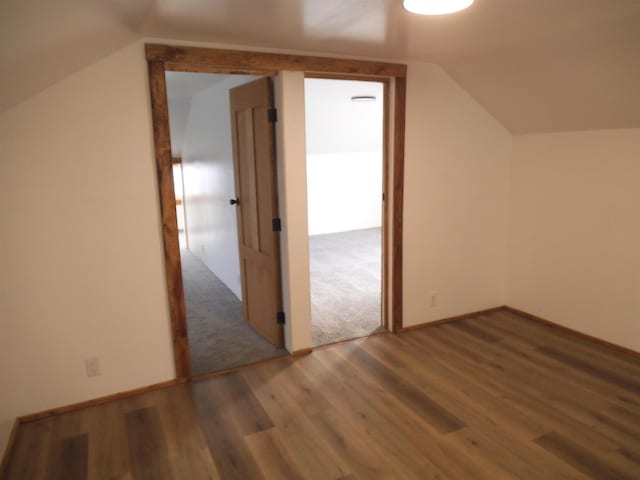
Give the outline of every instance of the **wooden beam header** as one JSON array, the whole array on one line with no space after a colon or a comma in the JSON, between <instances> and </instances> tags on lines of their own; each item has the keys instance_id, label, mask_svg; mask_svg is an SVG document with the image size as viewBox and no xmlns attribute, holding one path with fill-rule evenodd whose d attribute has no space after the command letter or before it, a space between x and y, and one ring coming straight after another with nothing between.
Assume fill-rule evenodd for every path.
<instances>
[{"instance_id":1,"label":"wooden beam header","mask_svg":"<svg viewBox=\"0 0 640 480\"><path fill-rule=\"evenodd\" d=\"M224 68L281 70L349 74L403 78L406 77L407 66L402 64L310 56L216 49L196 47L181 47L156 44L145 44L145 50L147 61L159 61L165 63L170 71L172 65L206 65L210 68L215 65Z\"/></svg>"}]
</instances>

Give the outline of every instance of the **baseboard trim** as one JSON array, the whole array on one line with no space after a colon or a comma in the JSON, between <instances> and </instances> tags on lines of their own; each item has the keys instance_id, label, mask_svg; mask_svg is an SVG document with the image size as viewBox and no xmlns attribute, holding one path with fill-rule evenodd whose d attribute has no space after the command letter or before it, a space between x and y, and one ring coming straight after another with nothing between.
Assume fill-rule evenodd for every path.
<instances>
[{"instance_id":1,"label":"baseboard trim","mask_svg":"<svg viewBox=\"0 0 640 480\"><path fill-rule=\"evenodd\" d=\"M18 429L21 422L17 417L14 421L3 455L2 460L0 464L0 479L4 478L9 464L9 459L11 458L14 447L16 440Z\"/></svg>"},{"instance_id":2,"label":"baseboard trim","mask_svg":"<svg viewBox=\"0 0 640 480\"><path fill-rule=\"evenodd\" d=\"M9 440L10 442L15 441L15 437L19 424L28 423L53 416L71 412L91 407L153 391L173 386L181 383L201 381L241 370L286 357L287 356L281 356L263 360L249 364L231 368L208 374L193 376L187 379L175 379L146 386L72 404L45 410L31 414L17 417L14 423ZM297 357L307 355L312 352L313 348L308 348L295 351L290 356ZM8 457L7 451L11 444L9 443L3 457L3 466Z\"/></svg>"},{"instance_id":3,"label":"baseboard trim","mask_svg":"<svg viewBox=\"0 0 640 480\"><path fill-rule=\"evenodd\" d=\"M313 348L306 348L298 350L292 352L291 355L294 357L299 357L308 355L312 353L313 352Z\"/></svg>"},{"instance_id":4,"label":"baseboard trim","mask_svg":"<svg viewBox=\"0 0 640 480\"><path fill-rule=\"evenodd\" d=\"M182 382L177 379L166 381L142 387L97 398L60 407L50 409L31 414L18 417L19 423L27 423L57 415L95 406L153 391L173 386Z\"/></svg>"},{"instance_id":5,"label":"baseboard trim","mask_svg":"<svg viewBox=\"0 0 640 480\"><path fill-rule=\"evenodd\" d=\"M499 306L486 309L482 310L459 315L422 323L405 327L399 330L398 334L399 333L422 329L427 327L434 326L457 321L481 315L484 315L496 312L505 309L505 306Z\"/></svg>"},{"instance_id":6,"label":"baseboard trim","mask_svg":"<svg viewBox=\"0 0 640 480\"><path fill-rule=\"evenodd\" d=\"M584 339L607 347L632 357L636 360L640 360L640 352L622 346L602 339L573 329L548 320L510 306L504 306L502 309L553 328L566 332Z\"/></svg>"}]
</instances>

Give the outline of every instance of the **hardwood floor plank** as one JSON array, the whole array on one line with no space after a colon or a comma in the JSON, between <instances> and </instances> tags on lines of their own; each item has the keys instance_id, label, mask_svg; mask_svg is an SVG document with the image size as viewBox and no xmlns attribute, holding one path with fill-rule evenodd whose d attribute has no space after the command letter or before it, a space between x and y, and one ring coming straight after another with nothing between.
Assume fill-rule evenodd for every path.
<instances>
[{"instance_id":1,"label":"hardwood floor plank","mask_svg":"<svg viewBox=\"0 0 640 480\"><path fill-rule=\"evenodd\" d=\"M344 462L335 455L325 440L321 438L305 413L287 394L283 394L283 384L288 383L288 373L292 366L288 362L281 366L280 373L275 375L262 369L245 370L242 374L252 388L255 394L273 421L281 436L282 441L298 460L306 478L315 479L335 479L344 477L352 473Z\"/></svg>"},{"instance_id":2,"label":"hardwood floor plank","mask_svg":"<svg viewBox=\"0 0 640 480\"><path fill-rule=\"evenodd\" d=\"M601 456L597 456L591 451L586 449L569 439L555 432L551 432L542 436L535 440L539 444L548 450L580 470L595 478L629 480L637 480L638 476L629 476L626 472L622 471L613 464L604 460Z\"/></svg>"},{"instance_id":3,"label":"hardwood floor plank","mask_svg":"<svg viewBox=\"0 0 640 480\"><path fill-rule=\"evenodd\" d=\"M417 339L413 337L406 337L407 341L416 343L420 345L426 344L431 352L438 352L439 357L444 364L469 380L489 389L495 395L500 397L502 402L519 410L524 414L545 422L545 429L561 428L565 431L604 451L611 451L616 449L619 445L603 434L577 419L564 409L564 405L559 404L550 399L534 386L526 382L513 383L507 379L501 382L497 381L493 367L483 367L481 363L481 357L473 355L473 359L469 358L464 348L455 343L447 344L437 341L432 333L427 337Z\"/></svg>"},{"instance_id":4,"label":"hardwood floor plank","mask_svg":"<svg viewBox=\"0 0 640 480\"><path fill-rule=\"evenodd\" d=\"M232 398L223 391L223 387L231 382L224 381L223 377L215 377L212 381L193 384L191 389L193 401L198 415L200 424L219 475L225 479L259 479L263 478L262 474L244 440L247 422L251 419L239 420L238 413L235 409L236 405ZM259 412L256 424L265 421L264 412Z\"/></svg>"},{"instance_id":5,"label":"hardwood floor plank","mask_svg":"<svg viewBox=\"0 0 640 480\"><path fill-rule=\"evenodd\" d=\"M564 364L569 366L575 369L580 370L605 382L613 384L630 392L635 395L640 395L640 382L635 381L618 374L612 370L601 367L593 363L582 360L575 356L548 346L543 346L536 349L544 354L559 361Z\"/></svg>"},{"instance_id":6,"label":"hardwood floor plank","mask_svg":"<svg viewBox=\"0 0 640 480\"><path fill-rule=\"evenodd\" d=\"M542 478L550 478L556 476L564 478L584 478L581 474L574 469L565 465L530 441L540 435L540 430L532 431L523 427L522 415L505 407L497 397L483 396L477 389L473 389L473 394L467 397L454 380L455 374L448 372L441 377L433 373L437 368L434 359L408 347L401 349L394 349L393 354L398 359L404 359L403 368L394 369L408 380L427 390L429 395L441 404L446 404L453 413L470 427L468 431L481 432L491 445L502 449L515 458L517 462L524 463L529 467L535 467L536 475ZM377 349L372 347L375 341L364 343L364 348L370 348L373 354L386 349L389 342L377 342ZM419 365L425 365L429 368L419 369ZM390 351L386 350L386 356L391 355Z\"/></svg>"},{"instance_id":7,"label":"hardwood floor plank","mask_svg":"<svg viewBox=\"0 0 640 480\"><path fill-rule=\"evenodd\" d=\"M47 477L56 480L86 480L88 477L88 434L85 433L59 440L53 445L52 450L47 468Z\"/></svg>"},{"instance_id":8,"label":"hardwood floor plank","mask_svg":"<svg viewBox=\"0 0 640 480\"><path fill-rule=\"evenodd\" d=\"M449 326L453 328L459 329L481 340L489 342L497 342L501 338L492 334L480 328L475 327L474 325L469 322L461 321L449 323Z\"/></svg>"},{"instance_id":9,"label":"hardwood floor plank","mask_svg":"<svg viewBox=\"0 0 640 480\"><path fill-rule=\"evenodd\" d=\"M133 476L137 479L158 479L171 478L168 460L166 442L159 415L155 407L148 407L126 413L125 420Z\"/></svg>"},{"instance_id":10,"label":"hardwood floor plank","mask_svg":"<svg viewBox=\"0 0 640 480\"><path fill-rule=\"evenodd\" d=\"M619 450L613 452L607 453L604 457L605 461L614 465L620 472L624 472L625 475L631 478L637 478L640 474L640 465L632 459L625 455Z\"/></svg>"},{"instance_id":11,"label":"hardwood floor plank","mask_svg":"<svg viewBox=\"0 0 640 480\"><path fill-rule=\"evenodd\" d=\"M633 451L627 448L623 447L622 447L618 449L618 451L621 455L628 459L632 462L637 465L640 470L640 451Z\"/></svg>"},{"instance_id":12,"label":"hardwood floor plank","mask_svg":"<svg viewBox=\"0 0 640 480\"><path fill-rule=\"evenodd\" d=\"M543 344L551 345L561 350L569 350L575 353L592 359L601 364L624 370L636 378L640 375L640 362L636 359L624 354L609 346L603 345L527 318L511 312L501 311L494 315L484 316L477 319L478 324L495 326L501 330L510 332L510 336L518 336L524 340L533 339L538 345ZM543 343L539 339L544 339Z\"/></svg>"},{"instance_id":13,"label":"hardwood floor plank","mask_svg":"<svg viewBox=\"0 0 640 480\"><path fill-rule=\"evenodd\" d=\"M389 441L383 445L383 449L397 461L417 466L422 464L419 470L425 478L438 478L442 475L449 478L463 479L470 478L499 478L495 472L482 471L477 463L470 459L464 450L459 448L450 441L447 435L439 435L437 430L383 389L372 385L376 381L374 377L364 376L350 365L344 363L339 355L332 351L327 350L318 356L321 362L333 372L332 377L333 382L327 384L327 390L331 392L330 400L336 405L354 413L353 417L378 438L378 442ZM313 365L300 366L315 377ZM319 377L325 368L320 364L317 368ZM370 395L370 391L375 391L377 395Z\"/></svg>"},{"instance_id":14,"label":"hardwood floor plank","mask_svg":"<svg viewBox=\"0 0 640 480\"><path fill-rule=\"evenodd\" d=\"M24 424L19 427L13 451L3 480L16 480L31 479L38 480L46 478L47 464L50 447L56 441L51 438L53 422L49 419L43 419L28 424Z\"/></svg>"},{"instance_id":15,"label":"hardwood floor plank","mask_svg":"<svg viewBox=\"0 0 640 480\"><path fill-rule=\"evenodd\" d=\"M527 362L532 368L537 370L541 368L545 369L550 377L558 380L565 387L561 390L574 399L585 399L582 403L593 412L601 412L620 423L640 425L640 409L630 397L628 392L594 378L580 371L573 371L556 360L541 354L537 350L539 346L530 336L528 343L514 336L504 336L499 343L500 347L519 360ZM481 328L492 328L485 322L480 322ZM636 409L638 413L633 413L630 408ZM614 387L615 393L610 389Z\"/></svg>"},{"instance_id":16,"label":"hardwood floor plank","mask_svg":"<svg viewBox=\"0 0 640 480\"><path fill-rule=\"evenodd\" d=\"M131 470L129 455L128 440L125 422L125 413L121 402L114 402L87 409L85 413L86 422L85 427L89 434L89 452L88 475L90 479L114 478L125 477Z\"/></svg>"},{"instance_id":17,"label":"hardwood floor plank","mask_svg":"<svg viewBox=\"0 0 640 480\"><path fill-rule=\"evenodd\" d=\"M324 388L318 386L298 368L295 367L296 362L287 362L287 368L283 370L280 364L265 365L265 367L262 371L267 378L274 379L278 386L280 396L285 396L289 404L295 404L301 410L309 415L321 412L332 407L331 403L327 399L325 395Z\"/></svg>"},{"instance_id":18,"label":"hardwood floor plank","mask_svg":"<svg viewBox=\"0 0 640 480\"><path fill-rule=\"evenodd\" d=\"M385 400L389 401L393 396L381 399L376 396L363 396L362 393L368 391L369 384L357 375L345 375L337 372L327 381L322 381L327 397L335 409L336 415L342 419L341 423L351 431L360 432L369 443L374 454L383 459L386 471L394 471L403 478L414 478L416 470L420 472L420 478L442 478L448 476L425 455L421 452L418 444L408 440L414 435L406 431L406 422L390 422L389 410L401 406L397 404L392 407ZM315 364L316 368L322 369L331 364L331 356L335 356L337 361L341 361L339 356L329 351L323 351L314 362L303 364L296 364L296 368L313 378L314 367L311 363ZM426 425L420 425L419 429L424 435ZM415 417L414 422L423 423L419 417ZM393 462L389 463L388 458L393 458Z\"/></svg>"},{"instance_id":19,"label":"hardwood floor plank","mask_svg":"<svg viewBox=\"0 0 640 480\"><path fill-rule=\"evenodd\" d=\"M229 407L234 413L235 418L242 434L247 435L269 429L274 426L271 420L253 394L243 377L238 373L230 373L217 378L213 390L213 395L217 404L224 408Z\"/></svg>"},{"instance_id":20,"label":"hardwood floor plank","mask_svg":"<svg viewBox=\"0 0 640 480\"><path fill-rule=\"evenodd\" d=\"M412 386L401 379L388 368L376 360L355 344L351 343L337 346L336 350L344 356L347 360L365 371L375 375L381 386L399 398L415 412L433 426L441 433L449 433L464 428L465 424L444 408Z\"/></svg>"},{"instance_id":21,"label":"hardwood floor plank","mask_svg":"<svg viewBox=\"0 0 640 480\"><path fill-rule=\"evenodd\" d=\"M541 480L549 478L546 473L520 458L508 449L498 443L493 442L479 431L473 428L468 427L451 435L459 441L478 458L485 462L491 463L509 473L512 478L531 479L539 479ZM571 478L559 475L556 471L556 478Z\"/></svg>"},{"instance_id":22,"label":"hardwood floor plank","mask_svg":"<svg viewBox=\"0 0 640 480\"><path fill-rule=\"evenodd\" d=\"M110 477L94 477L97 478L107 478L110 480L133 480L133 478L131 472L127 472L127 473Z\"/></svg>"},{"instance_id":23,"label":"hardwood floor plank","mask_svg":"<svg viewBox=\"0 0 640 480\"><path fill-rule=\"evenodd\" d=\"M537 359L525 362L504 347L501 342L490 344L482 343L482 351L476 350L474 358L485 366L500 369L500 377L505 377L507 381L521 389L533 389L535 394L547 399L555 404L560 404L563 409L583 422L590 425L595 425L604 432L612 431L612 424L603 422L599 419L598 411L611 405L611 398L615 402L620 399L618 392L623 392L615 386L609 385L609 401L603 403L598 401L601 394L606 398L606 385L590 376L580 377L586 380L581 382L573 378L571 374L559 374L558 368L543 369L536 365ZM439 337L442 341L460 350L463 346L475 341L468 337L464 338L454 331L448 331L444 326L432 334ZM627 399L621 403L635 405L636 397L625 392ZM523 371L527 371L528 382L519 382ZM625 440L636 443L637 439L625 435Z\"/></svg>"},{"instance_id":24,"label":"hardwood floor plank","mask_svg":"<svg viewBox=\"0 0 640 480\"><path fill-rule=\"evenodd\" d=\"M294 456L289 451L283 442L279 439L279 434L276 428L270 428L247 436L245 439L265 478L270 479L283 479L300 480L304 478Z\"/></svg>"},{"instance_id":25,"label":"hardwood floor plank","mask_svg":"<svg viewBox=\"0 0 640 480\"><path fill-rule=\"evenodd\" d=\"M626 407L622 407L618 405L612 405L607 408L607 412L614 414L617 418L621 418L625 422L631 425L634 425L640 431L640 409L637 409L637 411L633 411Z\"/></svg>"},{"instance_id":26,"label":"hardwood floor plank","mask_svg":"<svg viewBox=\"0 0 640 480\"><path fill-rule=\"evenodd\" d=\"M223 477L219 475L208 448L191 449L185 452L181 455L170 460L170 469L172 478L177 479L202 480L219 480Z\"/></svg>"},{"instance_id":27,"label":"hardwood floor plank","mask_svg":"<svg viewBox=\"0 0 640 480\"><path fill-rule=\"evenodd\" d=\"M397 367L393 370L405 375L411 375L418 374L420 386L432 385L440 389L446 394L453 396L470 408L493 419L498 416L506 427L520 431L525 438L534 438L552 430L536 417L524 414L517 409L501 401L502 394L493 392L474 382L449 367L434 356L406 341L403 336L397 336L389 341L383 342L377 342L375 355L383 361L388 362L390 358L394 358ZM420 366L427 367L420 370Z\"/></svg>"},{"instance_id":28,"label":"hardwood floor plank","mask_svg":"<svg viewBox=\"0 0 640 480\"><path fill-rule=\"evenodd\" d=\"M398 476L390 465L378 453L373 451L369 436L358 430L353 429L346 425L340 415L334 409L312 415L311 421L322 437L326 439L329 446L338 457L358 476L362 478L371 478L392 479ZM411 478L416 478L414 474Z\"/></svg>"},{"instance_id":29,"label":"hardwood floor plank","mask_svg":"<svg viewBox=\"0 0 640 480\"><path fill-rule=\"evenodd\" d=\"M171 458L181 458L188 457L207 448L207 443L201 428L199 428L199 419L193 403L189 385L185 384L168 391L159 391L156 399L158 410L162 416L168 453Z\"/></svg>"}]
</instances>

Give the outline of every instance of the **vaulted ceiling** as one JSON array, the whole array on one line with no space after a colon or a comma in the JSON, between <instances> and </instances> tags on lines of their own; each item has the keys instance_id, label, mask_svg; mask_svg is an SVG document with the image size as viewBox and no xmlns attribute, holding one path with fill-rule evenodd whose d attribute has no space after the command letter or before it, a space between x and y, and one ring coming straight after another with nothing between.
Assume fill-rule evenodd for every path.
<instances>
[{"instance_id":1,"label":"vaulted ceiling","mask_svg":"<svg viewBox=\"0 0 640 480\"><path fill-rule=\"evenodd\" d=\"M5 110L79 69L140 38L149 37L200 41L292 50L402 60L417 60L438 63L512 133L640 127L640 0L478 0L464 12L437 17L420 17L404 11L398 0L14 0L0 0L0 111Z\"/></svg>"}]
</instances>

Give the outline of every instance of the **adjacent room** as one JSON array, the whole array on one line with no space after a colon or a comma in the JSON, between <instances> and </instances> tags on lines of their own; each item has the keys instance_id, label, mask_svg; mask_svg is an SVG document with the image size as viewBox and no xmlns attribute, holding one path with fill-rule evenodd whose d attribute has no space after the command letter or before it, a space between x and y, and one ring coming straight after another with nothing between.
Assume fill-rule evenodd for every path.
<instances>
[{"instance_id":1,"label":"adjacent room","mask_svg":"<svg viewBox=\"0 0 640 480\"><path fill-rule=\"evenodd\" d=\"M230 201L236 198L229 97L229 89L254 81L258 76L175 72L169 71L166 75L170 130L182 272L192 375L197 376L252 363L285 354L285 350L275 346L261 336L243 319L243 298L240 265L236 208Z\"/></svg>"},{"instance_id":2,"label":"adjacent room","mask_svg":"<svg viewBox=\"0 0 640 480\"><path fill-rule=\"evenodd\" d=\"M384 330L382 323L382 261L384 109L384 86L381 82L330 79L324 78L305 78L305 99L306 163L312 333L313 347L368 335Z\"/></svg>"}]
</instances>

